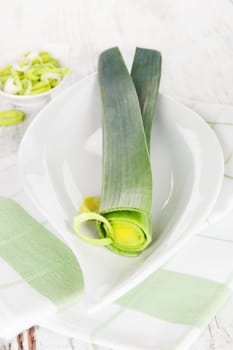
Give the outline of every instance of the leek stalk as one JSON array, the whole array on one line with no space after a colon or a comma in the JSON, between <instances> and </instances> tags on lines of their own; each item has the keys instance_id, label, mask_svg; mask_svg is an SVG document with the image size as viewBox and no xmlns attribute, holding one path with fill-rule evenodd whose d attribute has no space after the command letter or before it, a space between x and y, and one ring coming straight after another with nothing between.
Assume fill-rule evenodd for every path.
<instances>
[{"instance_id":1,"label":"leek stalk","mask_svg":"<svg viewBox=\"0 0 233 350\"><path fill-rule=\"evenodd\" d=\"M152 175L149 156L149 149L150 133L156 104L161 65L161 58L159 53L153 50L137 49L132 70L132 79L129 74L118 48L113 48L102 53L99 59L98 74L103 106L103 174L101 199L98 214L108 222L101 220L87 213L78 215L75 219L75 230L80 238L96 245L96 239L92 239L83 235L80 228L81 222L95 219L100 237L98 245L105 245L116 253L127 256L136 256L149 245L152 239L151 215L152 199ZM144 79L140 78L140 74L145 74Z\"/></svg>"}]
</instances>

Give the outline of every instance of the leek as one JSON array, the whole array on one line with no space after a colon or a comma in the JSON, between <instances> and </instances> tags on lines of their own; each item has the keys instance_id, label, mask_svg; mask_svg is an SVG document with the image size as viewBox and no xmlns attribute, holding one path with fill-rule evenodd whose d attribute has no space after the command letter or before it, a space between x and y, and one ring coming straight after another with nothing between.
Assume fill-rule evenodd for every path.
<instances>
[{"instance_id":1,"label":"leek","mask_svg":"<svg viewBox=\"0 0 233 350\"><path fill-rule=\"evenodd\" d=\"M131 79L121 55L117 47L103 52L99 59L98 74L103 106L103 136L104 140L102 192L99 213L81 214L75 218L75 229L80 238L92 244L97 244L96 240L83 235L80 228L81 223L88 220L96 220L100 237L98 245L105 245L116 253L127 256L136 256L149 245L152 239L151 215L152 199L152 176L149 155L150 134L157 98L161 66L161 55L155 50L137 49L135 55ZM89 202L82 205L82 209L86 207L91 208L90 196ZM103 219L99 220L95 215L99 215L107 221L108 225ZM140 74L144 74L144 78L140 78Z\"/></svg>"},{"instance_id":2,"label":"leek","mask_svg":"<svg viewBox=\"0 0 233 350\"><path fill-rule=\"evenodd\" d=\"M8 126L15 125L19 123L23 122L26 116L24 112L19 110L2 110L4 111L0 111L0 126Z\"/></svg>"},{"instance_id":3,"label":"leek","mask_svg":"<svg viewBox=\"0 0 233 350\"><path fill-rule=\"evenodd\" d=\"M161 53L155 50L138 48L137 47L134 59L131 74L132 78L138 97L142 115L145 134L147 140L148 150L150 150L150 141L152 124L155 113L157 99L161 73Z\"/></svg>"},{"instance_id":4,"label":"leek","mask_svg":"<svg viewBox=\"0 0 233 350\"><path fill-rule=\"evenodd\" d=\"M126 255L135 255L146 247L151 241L151 213L152 191L152 177L149 156L144 133L139 104L134 85L118 49L114 48L105 52L100 56L99 63L99 80L102 98L104 112L103 119L103 133L104 141L103 164L103 180L101 199L100 212L111 224L114 230L114 241L107 247L114 251ZM108 232L102 223L97 222L97 228L101 237L108 236Z\"/></svg>"},{"instance_id":5,"label":"leek","mask_svg":"<svg viewBox=\"0 0 233 350\"><path fill-rule=\"evenodd\" d=\"M41 51L39 52L33 51L27 53L20 57L18 61L1 69L0 70L0 89L6 93L11 94L24 95L28 95L39 94L52 89L60 83L64 76L70 73L69 69L64 67L60 67L58 60L50 56L49 52ZM25 81L29 82L25 89ZM37 87L34 86L38 83ZM45 80L46 84L43 84Z\"/></svg>"}]
</instances>

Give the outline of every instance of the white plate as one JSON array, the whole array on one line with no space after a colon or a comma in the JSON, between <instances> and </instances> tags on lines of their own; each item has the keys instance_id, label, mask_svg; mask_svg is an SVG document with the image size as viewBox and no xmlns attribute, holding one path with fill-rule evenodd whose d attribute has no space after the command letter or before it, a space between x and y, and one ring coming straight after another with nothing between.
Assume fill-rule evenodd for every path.
<instances>
[{"instance_id":1,"label":"white plate","mask_svg":"<svg viewBox=\"0 0 233 350\"><path fill-rule=\"evenodd\" d=\"M79 209L83 197L90 195L100 195L101 181L101 158L86 151L86 141L101 125L102 108L96 75L92 75L74 85L60 95L41 111L26 133L19 152L19 168L25 189L35 204L57 230L76 255L83 271L86 296L90 309L95 310L114 300L147 277L150 273L163 264L189 237L185 229L191 225L197 225L207 217L217 198L223 179L223 158L221 149L215 135L200 117L187 108L162 95L159 96L157 113L153 126L151 152L154 186L153 221L154 241L139 257L133 258L119 256L104 248L90 246L82 241L76 236L72 227L73 219Z\"/></svg>"}]
</instances>

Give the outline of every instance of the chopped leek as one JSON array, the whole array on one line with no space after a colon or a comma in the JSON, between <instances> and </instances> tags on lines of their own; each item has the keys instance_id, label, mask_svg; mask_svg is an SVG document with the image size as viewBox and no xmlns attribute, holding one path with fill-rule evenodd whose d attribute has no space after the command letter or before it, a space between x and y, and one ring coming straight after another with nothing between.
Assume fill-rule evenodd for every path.
<instances>
[{"instance_id":1,"label":"chopped leek","mask_svg":"<svg viewBox=\"0 0 233 350\"><path fill-rule=\"evenodd\" d=\"M89 196L89 197L84 198L82 205L80 209L80 213L94 212L98 212L100 207L100 199L96 197Z\"/></svg>"},{"instance_id":2,"label":"chopped leek","mask_svg":"<svg viewBox=\"0 0 233 350\"><path fill-rule=\"evenodd\" d=\"M23 121L25 118L26 117L24 112L19 110L2 110L4 111L0 111L0 126L8 126L17 124Z\"/></svg>"},{"instance_id":3,"label":"chopped leek","mask_svg":"<svg viewBox=\"0 0 233 350\"><path fill-rule=\"evenodd\" d=\"M20 90L20 89L14 82L14 78L10 76L6 81L3 87L3 90L5 93L14 94L18 93Z\"/></svg>"},{"instance_id":4,"label":"chopped leek","mask_svg":"<svg viewBox=\"0 0 233 350\"><path fill-rule=\"evenodd\" d=\"M27 79L23 79L22 82L22 86L24 93L24 95L29 95L32 89L32 83L31 81Z\"/></svg>"},{"instance_id":5,"label":"chopped leek","mask_svg":"<svg viewBox=\"0 0 233 350\"><path fill-rule=\"evenodd\" d=\"M99 213L82 213L75 218L75 230L80 237L89 243L97 244L97 240L84 236L81 231L80 223L89 220L96 220L101 243L116 253L127 256L136 256L149 245L152 239L151 215L152 197L152 176L149 155L150 132L157 98L160 75L161 63L160 53L153 50L137 49L132 70L132 80L117 47L103 52L99 59L98 74L103 106L103 136L104 140L102 189ZM91 201L84 200L81 212L92 211ZM139 80L140 73L145 74L145 80ZM107 238L112 240L108 243L102 240ZM101 215L101 221L95 215ZM136 91L133 83L136 85Z\"/></svg>"},{"instance_id":6,"label":"chopped leek","mask_svg":"<svg viewBox=\"0 0 233 350\"><path fill-rule=\"evenodd\" d=\"M20 57L18 61L1 69L0 70L0 89L8 94L25 95L39 94L54 88L63 79L65 75L69 74L70 70L64 67L60 67L58 60L52 57L48 52L42 51L39 52L33 51L24 54ZM36 83L42 83L41 85L35 86ZM26 85L25 82L29 82Z\"/></svg>"}]
</instances>

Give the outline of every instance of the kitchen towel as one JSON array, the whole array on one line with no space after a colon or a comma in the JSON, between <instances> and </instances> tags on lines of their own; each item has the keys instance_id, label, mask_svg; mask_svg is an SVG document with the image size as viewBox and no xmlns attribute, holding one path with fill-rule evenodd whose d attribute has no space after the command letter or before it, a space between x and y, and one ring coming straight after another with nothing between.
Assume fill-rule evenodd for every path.
<instances>
[{"instance_id":1,"label":"kitchen towel","mask_svg":"<svg viewBox=\"0 0 233 350\"><path fill-rule=\"evenodd\" d=\"M153 274L142 283L115 302L101 311L92 315L87 314L82 297L83 286L82 275L77 262L71 251L63 243L29 215L15 202L10 199L0 198L0 264L1 268L0 305L0 336L9 337L36 323L60 333L105 346L118 349L157 349L162 350L183 349L190 345L232 293L233 251L233 240L231 240L230 233L233 222L232 215L221 223L222 235L218 229L210 228L204 233L198 234L192 238L186 246L164 266Z\"/></svg>"},{"instance_id":2,"label":"kitchen towel","mask_svg":"<svg viewBox=\"0 0 233 350\"><path fill-rule=\"evenodd\" d=\"M161 350L184 349L196 339L207 324L232 293L233 248L231 236L232 218L225 219L219 224L214 224L192 238L185 247L162 268L151 275L148 279L101 312L91 315L87 314L82 297L83 284L81 272L76 260L70 250L50 232L52 228L34 208L23 191L17 175L16 159L15 154L0 160L0 194L14 199L42 224L38 224L20 206L8 199L2 198L0 202L0 265L0 337L9 337L34 324L39 324L58 332L113 348L120 349L157 349ZM202 104L198 111L216 131L222 146L225 158L225 178L219 199L213 212L206 223L215 221L232 210L233 197L232 162L231 152L233 148L230 136L231 130L232 107ZM190 105L190 100L184 102Z\"/></svg>"}]
</instances>

